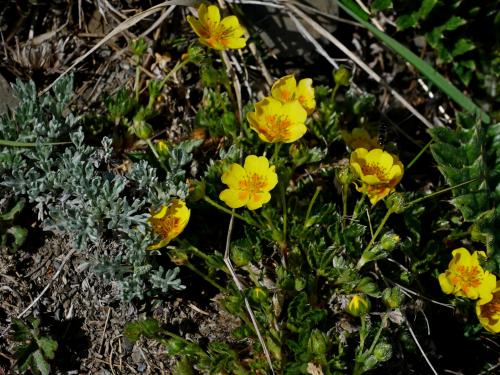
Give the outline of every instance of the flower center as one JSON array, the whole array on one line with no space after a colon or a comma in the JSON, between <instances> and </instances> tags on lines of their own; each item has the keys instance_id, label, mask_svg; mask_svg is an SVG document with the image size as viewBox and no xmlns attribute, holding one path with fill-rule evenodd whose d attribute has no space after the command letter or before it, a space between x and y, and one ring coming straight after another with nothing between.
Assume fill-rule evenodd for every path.
<instances>
[{"instance_id":1,"label":"flower center","mask_svg":"<svg viewBox=\"0 0 500 375\"><path fill-rule=\"evenodd\" d=\"M266 122L264 126L258 129L265 137L271 141L280 141L288 139L290 131L289 128L291 124L290 119L285 116L269 115L265 117Z\"/></svg>"},{"instance_id":2,"label":"flower center","mask_svg":"<svg viewBox=\"0 0 500 375\"><path fill-rule=\"evenodd\" d=\"M364 175L373 175L377 176L380 180L384 180L385 178L385 169L380 166L379 164L375 163L373 164L364 164L361 168Z\"/></svg>"},{"instance_id":3,"label":"flower center","mask_svg":"<svg viewBox=\"0 0 500 375\"><path fill-rule=\"evenodd\" d=\"M167 218L155 219L151 219L151 224L154 231L164 238L168 238L176 231L178 227L180 222L180 218L172 216Z\"/></svg>"},{"instance_id":4,"label":"flower center","mask_svg":"<svg viewBox=\"0 0 500 375\"><path fill-rule=\"evenodd\" d=\"M263 190L267 184L267 177L254 173L247 175L247 178L239 182L240 189L241 189L252 194L259 192Z\"/></svg>"},{"instance_id":5,"label":"flower center","mask_svg":"<svg viewBox=\"0 0 500 375\"><path fill-rule=\"evenodd\" d=\"M481 284L482 277L480 269L476 266L469 267L461 265L456 268L456 274L452 277L451 282L455 285L460 286L466 293L469 288L478 288Z\"/></svg>"}]
</instances>

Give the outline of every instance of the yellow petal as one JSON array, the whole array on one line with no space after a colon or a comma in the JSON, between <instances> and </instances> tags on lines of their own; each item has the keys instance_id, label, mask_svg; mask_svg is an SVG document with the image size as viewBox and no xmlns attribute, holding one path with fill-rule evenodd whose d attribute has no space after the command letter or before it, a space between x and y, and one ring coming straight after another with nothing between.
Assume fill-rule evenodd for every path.
<instances>
[{"instance_id":1,"label":"yellow petal","mask_svg":"<svg viewBox=\"0 0 500 375\"><path fill-rule=\"evenodd\" d=\"M210 31L214 31L216 29L220 22L220 12L217 6L213 5L209 5L207 9L206 7L206 12L203 12L203 14L200 14L199 18L202 23L206 25L206 26ZM201 8L203 5L199 7Z\"/></svg>"},{"instance_id":2,"label":"yellow petal","mask_svg":"<svg viewBox=\"0 0 500 375\"><path fill-rule=\"evenodd\" d=\"M299 80L296 91L296 98L304 108L310 115L314 110L316 106L315 95L314 89L312 86L313 81L309 78Z\"/></svg>"},{"instance_id":3,"label":"yellow petal","mask_svg":"<svg viewBox=\"0 0 500 375\"><path fill-rule=\"evenodd\" d=\"M372 149L374 150L370 150L366 155L365 158L368 162L372 162L377 163L384 152L382 149Z\"/></svg>"},{"instance_id":4,"label":"yellow petal","mask_svg":"<svg viewBox=\"0 0 500 375\"><path fill-rule=\"evenodd\" d=\"M220 23L219 27L224 33L232 38L238 38L242 36L245 32L245 29L240 25L237 17L233 15L223 18Z\"/></svg>"},{"instance_id":5,"label":"yellow petal","mask_svg":"<svg viewBox=\"0 0 500 375\"><path fill-rule=\"evenodd\" d=\"M219 198L226 203L229 207L234 208L239 208L247 204L249 197L249 193L245 191L233 189L225 189L220 193Z\"/></svg>"},{"instance_id":6,"label":"yellow petal","mask_svg":"<svg viewBox=\"0 0 500 375\"><path fill-rule=\"evenodd\" d=\"M267 158L263 156L250 155L246 157L244 164L244 168L248 175L255 174L261 174L266 172L269 168L269 162Z\"/></svg>"},{"instance_id":7,"label":"yellow petal","mask_svg":"<svg viewBox=\"0 0 500 375\"><path fill-rule=\"evenodd\" d=\"M392 155L387 152L382 152L380 155L377 163L383 170L390 171L391 167L393 166L393 162L394 160L392 156Z\"/></svg>"},{"instance_id":8,"label":"yellow petal","mask_svg":"<svg viewBox=\"0 0 500 375\"><path fill-rule=\"evenodd\" d=\"M365 159L366 155L368 154L368 150L364 148L358 148L354 150L351 155L351 159L357 161Z\"/></svg>"},{"instance_id":9,"label":"yellow petal","mask_svg":"<svg viewBox=\"0 0 500 375\"><path fill-rule=\"evenodd\" d=\"M307 113L303 107L301 106L299 102L295 101L294 101L282 105L281 111L280 111L282 115L292 119L293 122L299 123L303 123L306 121L307 117Z\"/></svg>"},{"instance_id":10,"label":"yellow petal","mask_svg":"<svg viewBox=\"0 0 500 375\"><path fill-rule=\"evenodd\" d=\"M247 39L245 38L241 38L237 37L239 38L233 38L225 39L221 41L222 45L230 49L240 49L245 47Z\"/></svg>"},{"instance_id":11,"label":"yellow petal","mask_svg":"<svg viewBox=\"0 0 500 375\"><path fill-rule=\"evenodd\" d=\"M272 97L278 100L283 103L291 101L295 99L296 83L295 77L292 75L288 75L281 78L274 83L271 90Z\"/></svg>"},{"instance_id":12,"label":"yellow petal","mask_svg":"<svg viewBox=\"0 0 500 375\"><path fill-rule=\"evenodd\" d=\"M157 219L159 219L163 218L166 214L168 210L168 206L164 205L154 214L153 214L152 218Z\"/></svg>"},{"instance_id":13,"label":"yellow petal","mask_svg":"<svg viewBox=\"0 0 500 375\"><path fill-rule=\"evenodd\" d=\"M223 183L229 186L229 188L235 189L239 189L240 185L240 182L244 180L248 176L245 170L240 164L233 163L229 167L223 174L221 179Z\"/></svg>"},{"instance_id":14,"label":"yellow petal","mask_svg":"<svg viewBox=\"0 0 500 375\"><path fill-rule=\"evenodd\" d=\"M193 17L189 15L188 17L187 15L187 20L191 26L194 32L200 37L205 38L209 36L209 32L200 21Z\"/></svg>"},{"instance_id":15,"label":"yellow petal","mask_svg":"<svg viewBox=\"0 0 500 375\"><path fill-rule=\"evenodd\" d=\"M380 180L377 176L373 175L361 175L361 180L367 184L372 185L378 184L382 182Z\"/></svg>"},{"instance_id":16,"label":"yellow petal","mask_svg":"<svg viewBox=\"0 0 500 375\"><path fill-rule=\"evenodd\" d=\"M485 271L481 285L479 289L479 294L480 298L485 299L489 298L496 286L496 276L488 271Z\"/></svg>"},{"instance_id":17,"label":"yellow petal","mask_svg":"<svg viewBox=\"0 0 500 375\"><path fill-rule=\"evenodd\" d=\"M149 246L148 247L147 249L150 250L156 250L164 247L168 245L170 241L171 240L164 239L156 243Z\"/></svg>"},{"instance_id":18,"label":"yellow petal","mask_svg":"<svg viewBox=\"0 0 500 375\"><path fill-rule=\"evenodd\" d=\"M286 140L282 140L286 143L289 143L294 142L299 139L306 133L307 129L307 127L303 124L305 123L296 123L291 125L288 129L288 136Z\"/></svg>"},{"instance_id":19,"label":"yellow petal","mask_svg":"<svg viewBox=\"0 0 500 375\"><path fill-rule=\"evenodd\" d=\"M250 198L247 204L248 209L253 210L257 209L262 207L262 205L269 202L271 198L271 194L268 192L261 192L257 193L251 194Z\"/></svg>"},{"instance_id":20,"label":"yellow petal","mask_svg":"<svg viewBox=\"0 0 500 375\"><path fill-rule=\"evenodd\" d=\"M449 294L453 292L454 290L454 285L450 283L446 273L441 273L438 277L439 283L441 287L441 288L445 294Z\"/></svg>"}]
</instances>

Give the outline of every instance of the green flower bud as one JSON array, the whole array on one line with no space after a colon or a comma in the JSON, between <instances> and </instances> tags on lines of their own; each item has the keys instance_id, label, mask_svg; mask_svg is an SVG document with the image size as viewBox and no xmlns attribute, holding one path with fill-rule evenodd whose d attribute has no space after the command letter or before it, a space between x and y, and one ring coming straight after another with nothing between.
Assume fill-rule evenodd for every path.
<instances>
[{"instance_id":1,"label":"green flower bud","mask_svg":"<svg viewBox=\"0 0 500 375\"><path fill-rule=\"evenodd\" d=\"M308 349L309 353L313 353L317 355L323 355L326 353L328 346L328 339L326 335L317 329L314 329L311 334L308 341Z\"/></svg>"},{"instance_id":2,"label":"green flower bud","mask_svg":"<svg viewBox=\"0 0 500 375\"><path fill-rule=\"evenodd\" d=\"M263 303L267 301L268 299L268 295L266 291L262 288L258 287L255 287L250 290L250 292L249 296L251 300L257 303Z\"/></svg>"},{"instance_id":3,"label":"green flower bud","mask_svg":"<svg viewBox=\"0 0 500 375\"><path fill-rule=\"evenodd\" d=\"M392 232L386 232L382 237L380 241L380 244L383 249L387 251L392 251L400 241L400 237L396 234Z\"/></svg>"},{"instance_id":4,"label":"green flower bud","mask_svg":"<svg viewBox=\"0 0 500 375\"><path fill-rule=\"evenodd\" d=\"M377 365L378 361L374 355L369 355L364 362L362 367L363 367L364 372L368 371L368 370L372 369Z\"/></svg>"},{"instance_id":5,"label":"green flower bud","mask_svg":"<svg viewBox=\"0 0 500 375\"><path fill-rule=\"evenodd\" d=\"M349 302L347 306L346 311L350 314L355 317L359 317L365 315L369 312L370 308L370 304L369 300L365 297L361 295L354 295Z\"/></svg>"},{"instance_id":6,"label":"green flower bud","mask_svg":"<svg viewBox=\"0 0 500 375\"><path fill-rule=\"evenodd\" d=\"M404 212L406 209L405 204L406 204L404 196L400 193L395 192L391 194L385 199L385 201L386 207L391 211L398 214Z\"/></svg>"},{"instance_id":7,"label":"green flower bud","mask_svg":"<svg viewBox=\"0 0 500 375\"><path fill-rule=\"evenodd\" d=\"M241 267L245 266L250 263L251 259L252 261L253 254L252 250L247 247L237 246L239 245L234 245L231 249L231 258L234 263L237 267Z\"/></svg>"},{"instance_id":8,"label":"green flower bud","mask_svg":"<svg viewBox=\"0 0 500 375\"><path fill-rule=\"evenodd\" d=\"M375 347L373 351L373 355L377 360L379 362L384 362L390 359L392 355L392 347L389 343L385 342L379 342Z\"/></svg>"},{"instance_id":9,"label":"green flower bud","mask_svg":"<svg viewBox=\"0 0 500 375\"><path fill-rule=\"evenodd\" d=\"M143 120L138 120L138 121L134 119L132 127L130 128L132 131L138 138L143 139L147 139L151 136L152 132L152 127Z\"/></svg>"},{"instance_id":10,"label":"green flower bud","mask_svg":"<svg viewBox=\"0 0 500 375\"><path fill-rule=\"evenodd\" d=\"M174 264L178 265L182 265L187 263L188 261L188 256L185 251L175 248L177 249L171 249L168 253L170 259Z\"/></svg>"},{"instance_id":11,"label":"green flower bud","mask_svg":"<svg viewBox=\"0 0 500 375\"><path fill-rule=\"evenodd\" d=\"M193 180L189 179L188 181L189 187L189 200L195 202L200 200L204 198L206 193L206 185L204 181Z\"/></svg>"},{"instance_id":12,"label":"green flower bud","mask_svg":"<svg viewBox=\"0 0 500 375\"><path fill-rule=\"evenodd\" d=\"M355 180L355 176L352 173L349 166L345 165L340 168L337 172L337 177L339 182L344 186L349 185Z\"/></svg>"},{"instance_id":13,"label":"green flower bud","mask_svg":"<svg viewBox=\"0 0 500 375\"><path fill-rule=\"evenodd\" d=\"M390 309L393 310L399 307L401 304L404 298L404 294L403 293L399 287L394 287L392 288L386 288L382 293L382 300L385 305Z\"/></svg>"},{"instance_id":14,"label":"green flower bud","mask_svg":"<svg viewBox=\"0 0 500 375\"><path fill-rule=\"evenodd\" d=\"M336 85L343 86L349 86L350 84L350 77L351 75L349 71L346 67L340 65L339 69L336 70L333 75Z\"/></svg>"}]
</instances>

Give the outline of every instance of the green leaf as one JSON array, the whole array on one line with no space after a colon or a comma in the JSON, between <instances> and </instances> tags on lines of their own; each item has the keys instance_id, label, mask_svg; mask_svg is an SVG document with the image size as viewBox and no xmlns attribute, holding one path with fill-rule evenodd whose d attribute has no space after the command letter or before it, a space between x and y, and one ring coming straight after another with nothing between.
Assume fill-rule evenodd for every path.
<instances>
[{"instance_id":1,"label":"green leaf","mask_svg":"<svg viewBox=\"0 0 500 375\"><path fill-rule=\"evenodd\" d=\"M453 57L455 57L466 53L476 48L475 44L469 39L463 38L461 38L456 42L452 52Z\"/></svg>"},{"instance_id":2,"label":"green leaf","mask_svg":"<svg viewBox=\"0 0 500 375\"><path fill-rule=\"evenodd\" d=\"M125 337L133 343L134 343L142 336L149 338L156 338L161 331L161 328L158 321L154 319L148 319L146 320L133 322L126 325L124 333Z\"/></svg>"},{"instance_id":3,"label":"green leaf","mask_svg":"<svg viewBox=\"0 0 500 375\"><path fill-rule=\"evenodd\" d=\"M54 340L49 337L40 337L40 338L36 340L39 347L42 351L45 357L49 359L53 359L55 355L55 353L58 347L58 343Z\"/></svg>"},{"instance_id":4,"label":"green leaf","mask_svg":"<svg viewBox=\"0 0 500 375\"><path fill-rule=\"evenodd\" d=\"M23 245L26 239L28 234L28 230L19 226L16 225L11 227L7 229L7 233L11 234L14 238L14 245L13 243L14 248L18 248L18 247Z\"/></svg>"},{"instance_id":5,"label":"green leaf","mask_svg":"<svg viewBox=\"0 0 500 375\"><path fill-rule=\"evenodd\" d=\"M451 31L456 29L461 26L465 25L467 22L466 20L460 17L456 16L452 16L445 24L440 27L440 28L444 27L445 30Z\"/></svg>"},{"instance_id":6,"label":"green leaf","mask_svg":"<svg viewBox=\"0 0 500 375\"><path fill-rule=\"evenodd\" d=\"M12 209L5 213L0 215L0 221L13 221L17 215L21 212L24 207L25 203L25 199L20 199Z\"/></svg>"},{"instance_id":7,"label":"green leaf","mask_svg":"<svg viewBox=\"0 0 500 375\"><path fill-rule=\"evenodd\" d=\"M374 11L381 11L392 8L393 6L392 0L374 0L371 5L371 10Z\"/></svg>"},{"instance_id":8,"label":"green leaf","mask_svg":"<svg viewBox=\"0 0 500 375\"><path fill-rule=\"evenodd\" d=\"M39 371L42 375L49 375L50 373L50 366L47 362L43 356L42 351L38 350L33 353L33 359L34 365Z\"/></svg>"},{"instance_id":9,"label":"green leaf","mask_svg":"<svg viewBox=\"0 0 500 375\"><path fill-rule=\"evenodd\" d=\"M29 328L28 327L22 320L18 319L13 319L12 321L13 339L16 341L20 342L24 342L31 339L32 338L32 334Z\"/></svg>"},{"instance_id":10,"label":"green leaf","mask_svg":"<svg viewBox=\"0 0 500 375\"><path fill-rule=\"evenodd\" d=\"M369 15L364 12L360 7L351 0L340 0L338 4L344 10L355 19L359 22L389 47L401 56L418 70L441 90L466 111L476 116L480 116L485 123L490 123L490 117L468 98L455 86L438 72L430 65L412 52L406 47L377 28L369 22Z\"/></svg>"}]
</instances>

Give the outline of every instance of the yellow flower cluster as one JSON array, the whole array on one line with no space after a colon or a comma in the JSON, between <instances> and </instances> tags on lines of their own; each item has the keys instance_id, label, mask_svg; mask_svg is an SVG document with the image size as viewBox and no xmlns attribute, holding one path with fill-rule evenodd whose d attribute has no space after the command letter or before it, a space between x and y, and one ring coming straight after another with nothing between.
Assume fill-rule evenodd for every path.
<instances>
[{"instance_id":1,"label":"yellow flower cluster","mask_svg":"<svg viewBox=\"0 0 500 375\"><path fill-rule=\"evenodd\" d=\"M281 78L274 83L271 90L271 96L266 97L255 104L255 111L247 113L247 119L252 130L256 131L260 139L269 143L279 143L277 142L290 143L296 141L304 135L307 130L305 123L308 115L314 111L316 105L314 89L312 86L312 80L308 78L300 80L298 85L293 75L288 75Z\"/></svg>"},{"instance_id":2,"label":"yellow flower cluster","mask_svg":"<svg viewBox=\"0 0 500 375\"><path fill-rule=\"evenodd\" d=\"M187 19L193 30L199 37L200 42L205 45L216 50L235 49L240 49L246 46L247 38L243 37L245 33L245 29L240 25L237 17L233 15L225 17L221 20L220 12L218 7L214 5L208 5L202 4L198 9L198 19L188 15Z\"/></svg>"},{"instance_id":3,"label":"yellow flower cluster","mask_svg":"<svg viewBox=\"0 0 500 375\"><path fill-rule=\"evenodd\" d=\"M357 148L351 155L350 162L351 170L361 184L360 186L356 185L357 190L368 196L372 205L374 205L379 201L387 196L390 192L394 191L395 187L400 181L404 173L404 169L403 165L396 156L389 153L379 148L375 148L369 151L365 148Z\"/></svg>"},{"instance_id":4,"label":"yellow flower cluster","mask_svg":"<svg viewBox=\"0 0 500 375\"><path fill-rule=\"evenodd\" d=\"M500 282L497 283L496 276L484 270L480 264L480 258L486 258L486 254L482 251L476 251L472 254L464 247L456 249L452 252L453 258L449 264L448 268L445 272L440 274L438 278L441 288L444 293L477 300L476 307L476 313L481 324L489 331L496 333L500 333Z\"/></svg>"}]
</instances>

